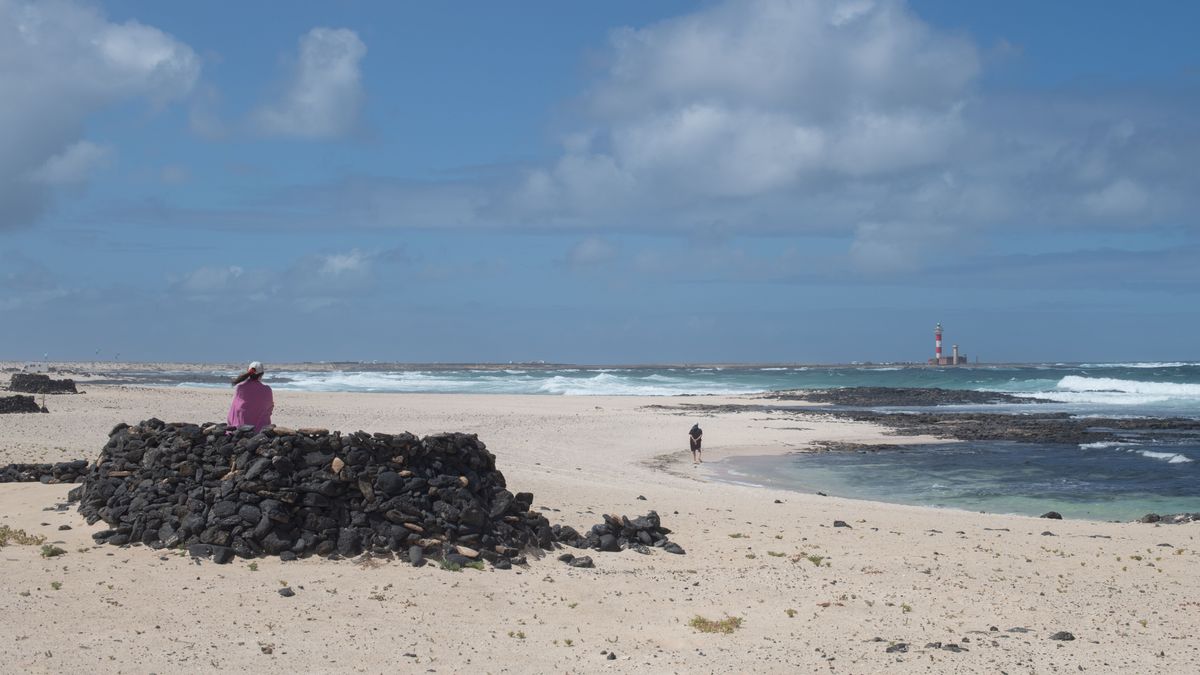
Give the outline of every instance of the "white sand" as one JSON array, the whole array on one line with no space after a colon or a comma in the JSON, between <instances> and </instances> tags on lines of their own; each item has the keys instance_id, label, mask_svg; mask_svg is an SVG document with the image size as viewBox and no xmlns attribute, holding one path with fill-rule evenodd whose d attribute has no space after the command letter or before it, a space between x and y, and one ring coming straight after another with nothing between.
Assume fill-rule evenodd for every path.
<instances>
[{"instance_id":1,"label":"white sand","mask_svg":"<svg viewBox=\"0 0 1200 675\"><path fill-rule=\"evenodd\" d=\"M592 553L596 570L570 569L550 555L512 572L414 568L399 562L258 559L220 566L142 547L93 547L89 528L74 511L53 511L71 486L0 485L0 523L46 536L69 552L47 561L35 547L10 544L0 550L0 659L8 672L352 671L613 672L999 672L1200 672L1200 655L1194 638L1200 623L1200 527L1054 521L880 504L707 482L686 451L686 431L695 420L704 426L707 461L738 453L786 452L817 440L880 441L882 429L835 420L816 422L761 412L732 412L700 417L644 406L739 400L708 397L677 398L327 394L276 392L277 424L347 430L479 433L514 490L531 491L551 521L587 528L607 512L634 516L656 508L687 556ZM47 397L51 415L0 415L0 463L94 458L116 422L223 420L229 391L87 386L85 395ZM733 634L700 634L687 624L696 616L744 619ZM934 641L960 644L962 654L924 647ZM654 459L670 451L678 461L664 471ZM904 655L884 652L892 641L911 644ZM1073 643L1047 639L1060 629L1075 634ZM284 582L297 591L292 599L276 594ZM834 518L848 521L854 529L831 528ZM824 556L819 567L805 556Z\"/></svg>"}]
</instances>

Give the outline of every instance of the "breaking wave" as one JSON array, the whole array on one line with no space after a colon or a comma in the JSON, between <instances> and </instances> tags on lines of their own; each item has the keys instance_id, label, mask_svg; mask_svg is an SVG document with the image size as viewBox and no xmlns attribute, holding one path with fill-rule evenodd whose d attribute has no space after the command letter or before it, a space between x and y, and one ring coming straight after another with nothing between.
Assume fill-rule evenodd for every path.
<instances>
[{"instance_id":1,"label":"breaking wave","mask_svg":"<svg viewBox=\"0 0 1200 675\"><path fill-rule=\"evenodd\" d=\"M1098 378L1070 375L1059 379L1055 390L1036 392L1031 395L1038 398L1067 403L1088 403L1118 405L1141 405L1168 402L1200 401L1200 384L1185 383L1155 382L1109 378Z\"/></svg>"}]
</instances>

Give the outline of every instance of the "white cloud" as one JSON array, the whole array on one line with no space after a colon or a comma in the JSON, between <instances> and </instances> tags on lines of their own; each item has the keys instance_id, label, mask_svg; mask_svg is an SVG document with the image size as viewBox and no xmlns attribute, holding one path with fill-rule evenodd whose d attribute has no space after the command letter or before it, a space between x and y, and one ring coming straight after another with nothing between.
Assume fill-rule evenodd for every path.
<instances>
[{"instance_id":1,"label":"white cloud","mask_svg":"<svg viewBox=\"0 0 1200 675\"><path fill-rule=\"evenodd\" d=\"M314 28L300 39L299 54L293 76L281 98L258 109L254 116L259 130L266 134L311 139L330 139L344 136L355 129L364 96L361 83L360 62L368 49L353 30L346 29Z\"/></svg>"},{"instance_id":2,"label":"white cloud","mask_svg":"<svg viewBox=\"0 0 1200 675\"><path fill-rule=\"evenodd\" d=\"M1186 159L1200 149L1200 131L1187 109L1169 100L1056 93L986 95L977 84L982 55L969 38L926 25L902 0L730 0L681 17L612 34L607 67L581 99L582 131L566 135L559 159L528 171L522 184L501 202L509 221L598 231L609 228L693 231L713 227L726 232L840 235L851 240L848 256L859 268L897 271L921 265L940 241L970 247L979 233L1013 228L1076 229L1194 220L1200 186Z\"/></svg>"},{"instance_id":3,"label":"white cloud","mask_svg":"<svg viewBox=\"0 0 1200 675\"><path fill-rule=\"evenodd\" d=\"M356 249L346 253L334 254L320 257L320 262L316 272L321 276L334 278L364 274L369 271L370 263L370 257Z\"/></svg>"},{"instance_id":4,"label":"white cloud","mask_svg":"<svg viewBox=\"0 0 1200 675\"><path fill-rule=\"evenodd\" d=\"M81 181L108 154L104 145L82 139L87 117L113 103L141 97L157 107L187 95L198 77L201 62L191 48L158 29L132 21L112 23L91 6L67 2L31 2L0 0L0 142L0 229L32 223L48 207L55 193L53 186Z\"/></svg>"},{"instance_id":5,"label":"white cloud","mask_svg":"<svg viewBox=\"0 0 1200 675\"><path fill-rule=\"evenodd\" d=\"M112 146L102 146L86 141L78 141L59 153L49 158L29 175L36 182L52 185L68 185L86 182L92 171L107 162L112 153Z\"/></svg>"},{"instance_id":6,"label":"white cloud","mask_svg":"<svg viewBox=\"0 0 1200 675\"><path fill-rule=\"evenodd\" d=\"M564 155L552 166L531 171L510 204L514 212L564 223L599 223L638 218L690 227L701 212L714 220L732 219L738 227L766 215L776 227L820 229L829 227L827 204L802 206L806 200L821 202L831 188L839 192L858 180L880 180L895 172L920 170L941 165L964 134L962 110L980 66L976 48L965 38L934 32L898 1L838 2L831 0L756 0L724 3L642 29L619 30L612 36L610 68L583 100L596 125L587 142L572 134L564 144Z\"/></svg>"},{"instance_id":7,"label":"white cloud","mask_svg":"<svg viewBox=\"0 0 1200 675\"><path fill-rule=\"evenodd\" d=\"M195 268L182 275L167 277L169 292L188 300L200 302L289 304L305 311L310 311L344 302L347 298L371 289L376 280L373 274L375 262L388 263L403 259L399 251L395 249L379 252L365 252L355 249L347 252L306 255L276 268L256 266L248 268L238 265L207 265Z\"/></svg>"}]
</instances>

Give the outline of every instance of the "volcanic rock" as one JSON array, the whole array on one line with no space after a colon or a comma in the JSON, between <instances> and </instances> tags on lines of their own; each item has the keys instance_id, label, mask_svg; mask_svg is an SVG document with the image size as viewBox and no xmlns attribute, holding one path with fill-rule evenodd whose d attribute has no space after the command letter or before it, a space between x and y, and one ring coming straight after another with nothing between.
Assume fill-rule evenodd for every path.
<instances>
[{"instance_id":1,"label":"volcanic rock","mask_svg":"<svg viewBox=\"0 0 1200 675\"><path fill-rule=\"evenodd\" d=\"M55 380L44 374L20 373L15 373L11 376L9 388L11 391L38 394L46 394L79 393L73 380L69 379Z\"/></svg>"},{"instance_id":2,"label":"volcanic rock","mask_svg":"<svg viewBox=\"0 0 1200 675\"><path fill-rule=\"evenodd\" d=\"M73 483L79 481L87 469L87 460L75 460L67 462L39 464L10 464L0 468L0 483L21 482L40 482L46 484Z\"/></svg>"},{"instance_id":3,"label":"volcanic rock","mask_svg":"<svg viewBox=\"0 0 1200 675\"><path fill-rule=\"evenodd\" d=\"M547 533L552 540L572 547L614 552L632 548L640 552L649 552L649 546L662 548L674 553L684 553L683 549L672 543L667 538L670 530L662 526L660 516L653 510L646 515L630 519L628 516L603 515L604 522L592 526L586 535L581 535L570 526L555 526Z\"/></svg>"},{"instance_id":4,"label":"volcanic rock","mask_svg":"<svg viewBox=\"0 0 1200 675\"><path fill-rule=\"evenodd\" d=\"M72 492L89 524L104 521L110 529L96 535L96 540L113 544L140 543L157 547L185 547L194 555L225 562L234 555L342 556L407 552L409 561L419 566L427 554L463 565L481 557L504 569L499 560L521 563L526 548L554 548L555 540L548 520L531 510L533 494L510 494L492 455L475 435L450 433L418 438L410 434L331 433L324 430L299 431L272 427L256 432L252 428L163 422L152 418L135 426L117 425L96 463L85 470L82 487ZM346 457L340 471L331 473L335 456Z\"/></svg>"},{"instance_id":5,"label":"volcanic rock","mask_svg":"<svg viewBox=\"0 0 1200 675\"><path fill-rule=\"evenodd\" d=\"M31 413L48 412L47 409L37 404L33 396L13 395L14 396L0 397L0 414L15 413Z\"/></svg>"}]
</instances>

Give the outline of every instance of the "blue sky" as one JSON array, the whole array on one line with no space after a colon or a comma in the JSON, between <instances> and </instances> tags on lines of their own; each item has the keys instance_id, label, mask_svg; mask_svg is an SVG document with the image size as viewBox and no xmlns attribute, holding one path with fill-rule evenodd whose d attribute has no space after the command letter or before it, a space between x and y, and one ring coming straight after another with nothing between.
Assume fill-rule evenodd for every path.
<instances>
[{"instance_id":1,"label":"blue sky","mask_svg":"<svg viewBox=\"0 0 1200 675\"><path fill-rule=\"evenodd\" d=\"M652 362L835 362L927 359L933 323L945 323L947 340L985 361L1196 360L1200 291L1200 48L1190 33L1200 16L1194 3L747 0L742 2L473 3L275 3L0 2L0 359L309 360Z\"/></svg>"}]
</instances>

